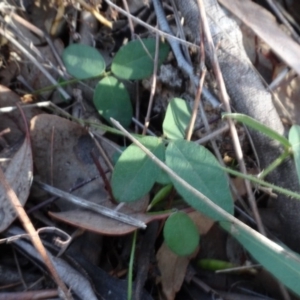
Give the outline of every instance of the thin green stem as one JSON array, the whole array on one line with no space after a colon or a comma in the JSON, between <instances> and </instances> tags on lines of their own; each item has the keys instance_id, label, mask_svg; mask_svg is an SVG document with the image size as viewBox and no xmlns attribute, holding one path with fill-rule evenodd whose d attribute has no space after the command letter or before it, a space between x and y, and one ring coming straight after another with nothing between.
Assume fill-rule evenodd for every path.
<instances>
[{"instance_id":1,"label":"thin green stem","mask_svg":"<svg viewBox=\"0 0 300 300\"><path fill-rule=\"evenodd\" d=\"M128 277L128 285L127 296L127 300L132 300L133 291L132 286L133 288L133 269L135 253L136 244L137 234L137 230L136 230L133 235L133 238L131 251L129 264Z\"/></svg>"},{"instance_id":2,"label":"thin green stem","mask_svg":"<svg viewBox=\"0 0 300 300\"><path fill-rule=\"evenodd\" d=\"M33 93L31 94L37 95L47 91L52 90L58 87L61 87L69 85L74 83L81 82L89 80L96 79L104 77L111 75L111 70L100 75L95 77L91 77L86 79L81 79L73 78L69 80L63 80L65 81L58 82L58 84L46 86L46 87L33 91Z\"/></svg>"},{"instance_id":3,"label":"thin green stem","mask_svg":"<svg viewBox=\"0 0 300 300\"><path fill-rule=\"evenodd\" d=\"M284 160L290 156L290 154L288 150L286 150L265 169L259 176L259 179L263 180L266 176L279 166L280 164L284 162Z\"/></svg>"},{"instance_id":4,"label":"thin green stem","mask_svg":"<svg viewBox=\"0 0 300 300\"><path fill-rule=\"evenodd\" d=\"M276 140L282 144L285 148L290 148L291 145L288 139L283 136L272 129L268 127L262 123L246 115L237 113L223 113L222 116L223 117L236 120L253 129L264 134L274 140Z\"/></svg>"},{"instance_id":5,"label":"thin green stem","mask_svg":"<svg viewBox=\"0 0 300 300\"><path fill-rule=\"evenodd\" d=\"M285 195L289 196L298 200L300 200L300 194L293 192L289 190L275 185L264 181L254 176L250 175L245 175L239 172L228 168L222 167L221 168L221 169L230 174L249 180L262 186L264 186L270 188L275 191Z\"/></svg>"},{"instance_id":6,"label":"thin green stem","mask_svg":"<svg viewBox=\"0 0 300 300\"><path fill-rule=\"evenodd\" d=\"M32 94L37 95L38 95L45 92L52 90L58 87L62 87L71 84L76 83L80 81L79 79L74 79L74 78L72 79L59 82L57 83L59 84L51 85L47 86L37 90L33 91Z\"/></svg>"}]
</instances>

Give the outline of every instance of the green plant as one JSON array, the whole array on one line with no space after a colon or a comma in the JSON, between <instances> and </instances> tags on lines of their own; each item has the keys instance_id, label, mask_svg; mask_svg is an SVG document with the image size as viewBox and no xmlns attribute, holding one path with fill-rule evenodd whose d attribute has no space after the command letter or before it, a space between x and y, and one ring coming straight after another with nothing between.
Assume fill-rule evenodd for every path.
<instances>
[{"instance_id":1,"label":"green plant","mask_svg":"<svg viewBox=\"0 0 300 300\"><path fill-rule=\"evenodd\" d=\"M169 140L153 137L138 137L138 141L121 126L109 118L115 118L125 127L129 125L132 115L132 109L128 94L123 84L117 78L106 75L97 85L94 96L94 103L99 112L107 121L111 122L121 130L134 143L125 149L116 163L111 182L114 196L119 202L130 202L135 201L150 192L156 181L165 185L149 207L152 208L168 194L173 187L189 205L208 216L219 223L221 227L238 240L252 256L284 284L300 296L300 287L298 283L300 276L300 257L288 249L282 247L256 232L233 216L233 203L227 181L226 172L240 176L262 185L268 186L281 193L300 199L300 195L273 185L262 180L266 175L283 162L286 157L293 154L295 161L299 179L300 177L300 126L292 126L288 140L277 133L247 116L239 114L224 114L225 118L232 118L248 126L265 134L281 143L285 150L282 155L273 162L259 178L221 167L215 158L206 148L184 140L185 131L188 126L190 115L190 111L186 103L181 99L176 98L170 101L163 124L163 136ZM155 40L143 40L128 43L118 52L113 61L111 70L114 75L124 80L137 80L150 76L152 72L155 44ZM165 224L164 235L167 244L177 255L189 255L197 248L200 238L191 219L185 214L181 212L176 212L169 217ZM64 61L69 72L78 79L103 75L104 69L100 60L96 71L91 67L91 73L87 74L88 70L74 58L74 46L64 54ZM166 57L169 50L165 44L161 44L159 63ZM178 234L185 239L187 243L178 243ZM97 60L97 56L94 52L89 58ZM75 56L81 54L75 51ZM132 259L135 254L132 250Z\"/></svg>"},{"instance_id":2,"label":"green plant","mask_svg":"<svg viewBox=\"0 0 300 300\"><path fill-rule=\"evenodd\" d=\"M122 153L115 166L111 181L111 185L115 199L120 202L131 202L139 199L150 191L160 173L160 168L154 164L148 156L143 153L136 145L131 145ZM161 139L147 136L140 138L140 141L158 157L162 160L164 153L164 146Z\"/></svg>"},{"instance_id":3,"label":"green plant","mask_svg":"<svg viewBox=\"0 0 300 300\"><path fill-rule=\"evenodd\" d=\"M110 122L111 117L119 121L123 126L127 127L131 121L133 112L129 94L122 81L118 79L127 80L137 80L149 77L153 72L155 48L155 39L144 39L132 41L122 47L114 57L112 62L111 71L115 77L104 74L106 68L104 59L96 49L86 45L77 44L73 44L67 47L64 51L62 57L67 70L71 75L77 79L83 80L91 78L103 76L104 78L100 80L95 89L93 98L94 104L99 113L106 121ZM165 43L160 43L158 59L158 65L161 65L167 56L169 51L169 46Z\"/></svg>"},{"instance_id":4,"label":"green plant","mask_svg":"<svg viewBox=\"0 0 300 300\"><path fill-rule=\"evenodd\" d=\"M189 123L191 116L191 111L189 106L185 100L178 98L173 98L170 102L167 108L165 116L163 123L163 131L165 136L171 140L182 139L185 137L185 132Z\"/></svg>"},{"instance_id":5,"label":"green plant","mask_svg":"<svg viewBox=\"0 0 300 300\"><path fill-rule=\"evenodd\" d=\"M116 122L112 122L119 129L138 146L140 151L146 153L153 163L162 168L169 176L175 188L187 203L219 223L221 227L238 240L249 252L252 256L284 284L300 296L300 288L298 283L300 276L300 257L292 251L273 242L260 234L237 219L232 215L233 209L233 204L230 196L226 196L228 187L224 171L231 171L220 167L208 150L203 147L181 139L170 141L167 147L165 155L165 163L158 158ZM298 151L299 127L294 127L290 137L291 142L286 143L286 140L279 138L287 148L288 153L292 148ZM190 253L190 251L185 252L183 243L174 245L172 238L170 243L166 240L169 247L178 254L182 254ZM284 189L276 187L277 191L283 192L300 200L300 195ZM218 177L218 182L207 190L205 180L211 176L210 181L214 181ZM169 233L170 226L163 230L165 237L175 231L173 227ZM253 176L247 176L248 179L261 183L265 182ZM203 166L199 168L200 174L194 171L199 165ZM260 128L265 134L269 134L270 130L265 130ZM244 176L238 172L232 171L237 175ZM253 128L258 125L255 120ZM218 202L223 195L223 201ZM246 125L252 126L251 121ZM193 179L198 176L198 181ZM136 177L137 182L141 177ZM293 155L296 159L299 155ZM201 170L204 166L203 175ZM193 157L198 157L194 161ZM271 185L266 182L265 185Z\"/></svg>"},{"instance_id":6,"label":"green plant","mask_svg":"<svg viewBox=\"0 0 300 300\"><path fill-rule=\"evenodd\" d=\"M184 256L191 255L199 245L200 236L199 236L197 228L191 219L188 215L182 212L175 212L169 217L165 223L163 234L164 234L164 238L166 243L173 252L180 256ZM184 247L181 246L184 245Z\"/></svg>"}]
</instances>

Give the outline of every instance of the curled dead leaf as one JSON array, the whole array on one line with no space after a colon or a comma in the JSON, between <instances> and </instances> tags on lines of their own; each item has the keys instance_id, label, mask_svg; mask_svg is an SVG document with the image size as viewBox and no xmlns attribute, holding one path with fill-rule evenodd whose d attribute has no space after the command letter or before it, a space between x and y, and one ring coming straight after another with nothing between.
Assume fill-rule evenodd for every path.
<instances>
[{"instance_id":1,"label":"curled dead leaf","mask_svg":"<svg viewBox=\"0 0 300 300\"><path fill-rule=\"evenodd\" d=\"M25 140L20 144L15 145L7 151L3 151L0 155L0 165L2 169L5 176L6 181L14 191L18 198L21 204L24 205L28 197L32 181L32 154L30 144L28 139L24 139ZM6 230L15 219L17 216L16 211L9 199L6 192L3 182L0 182L0 232Z\"/></svg>"}]
</instances>

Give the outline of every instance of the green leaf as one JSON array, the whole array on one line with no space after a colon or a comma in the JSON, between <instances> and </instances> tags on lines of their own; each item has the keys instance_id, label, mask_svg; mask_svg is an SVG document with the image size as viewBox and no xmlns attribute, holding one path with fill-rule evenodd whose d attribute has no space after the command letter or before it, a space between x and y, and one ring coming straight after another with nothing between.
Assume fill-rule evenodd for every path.
<instances>
[{"instance_id":1,"label":"green leaf","mask_svg":"<svg viewBox=\"0 0 300 300\"><path fill-rule=\"evenodd\" d=\"M115 166L112 176L112 182L111 182L114 198L120 202L131 202L139 199L150 191L153 186L160 171L159 167L139 148L136 145L132 144L122 153ZM164 150L164 146L160 138L146 136L140 139L140 142L144 145L155 155L160 159L163 159Z\"/></svg>"},{"instance_id":2,"label":"green leaf","mask_svg":"<svg viewBox=\"0 0 300 300\"><path fill-rule=\"evenodd\" d=\"M167 185L171 183L171 181L168 175L164 170L160 169L159 177L158 175L156 182L157 180L157 184L158 183L162 185Z\"/></svg>"},{"instance_id":3,"label":"green leaf","mask_svg":"<svg viewBox=\"0 0 300 300\"><path fill-rule=\"evenodd\" d=\"M164 134L167 138L175 140L180 139L184 139L186 132L186 130L189 124L191 116L191 111L189 106L185 100L178 98L174 98L169 102L163 123L163 130Z\"/></svg>"},{"instance_id":4,"label":"green leaf","mask_svg":"<svg viewBox=\"0 0 300 300\"><path fill-rule=\"evenodd\" d=\"M149 211L160 202L162 201L171 193L173 186L172 184L168 184L160 189L156 194L152 200L149 206L148 207L147 211Z\"/></svg>"},{"instance_id":5,"label":"green leaf","mask_svg":"<svg viewBox=\"0 0 300 300\"><path fill-rule=\"evenodd\" d=\"M221 270L238 267L235 265L229 262L220 260L212 259L201 259L197 261L197 266L202 269L207 270L214 271Z\"/></svg>"},{"instance_id":6,"label":"green leaf","mask_svg":"<svg viewBox=\"0 0 300 300\"><path fill-rule=\"evenodd\" d=\"M114 165L115 165L122 154L124 150L126 150L127 147L125 146L121 147L118 149L122 152L116 151L114 152L112 156L111 160L113 164Z\"/></svg>"},{"instance_id":7,"label":"green leaf","mask_svg":"<svg viewBox=\"0 0 300 300\"><path fill-rule=\"evenodd\" d=\"M300 182L300 126L298 125L293 125L290 130L289 133L289 141L291 144L293 152L293 155L296 167L298 178Z\"/></svg>"},{"instance_id":8,"label":"green leaf","mask_svg":"<svg viewBox=\"0 0 300 300\"><path fill-rule=\"evenodd\" d=\"M300 256L289 250L282 249L282 248L250 228L245 226L236 226L228 222L221 222L220 225L234 237L248 250L255 260L262 264L262 265L286 286L299 295L300 295L300 287L299 283L300 273Z\"/></svg>"},{"instance_id":9,"label":"green leaf","mask_svg":"<svg viewBox=\"0 0 300 300\"><path fill-rule=\"evenodd\" d=\"M130 42L121 48L117 53L113 59L111 69L114 74L120 78L130 80L137 80L146 78L151 76L153 72L154 65L155 49L155 39L142 39L140 40L135 40ZM168 44L164 43L160 43L159 50L158 66L160 66L166 58L169 52L169 48Z\"/></svg>"},{"instance_id":10,"label":"green leaf","mask_svg":"<svg viewBox=\"0 0 300 300\"><path fill-rule=\"evenodd\" d=\"M110 119L111 117L115 119L120 122L123 127L128 127L131 122L132 117L133 113L132 106L129 95L123 83L119 81L114 77L104 77L97 85L94 94L93 100L94 104L100 115L104 118L110 123Z\"/></svg>"},{"instance_id":11,"label":"green leaf","mask_svg":"<svg viewBox=\"0 0 300 300\"><path fill-rule=\"evenodd\" d=\"M100 75L104 72L105 68L105 62L101 54L94 48L86 45L78 44L73 44L64 49L62 56L62 59L69 74L76 78L81 80L90 78L95 77Z\"/></svg>"},{"instance_id":12,"label":"green leaf","mask_svg":"<svg viewBox=\"0 0 300 300\"><path fill-rule=\"evenodd\" d=\"M233 202L225 172L221 169L219 164L215 157L205 148L194 143L183 140L178 140L169 143L166 152L166 164L184 180L229 213L233 215ZM215 220L220 220L219 214L186 189L175 180L171 178L174 186L187 203L196 209Z\"/></svg>"},{"instance_id":13,"label":"green leaf","mask_svg":"<svg viewBox=\"0 0 300 300\"><path fill-rule=\"evenodd\" d=\"M276 140L281 143L284 147L290 147L290 144L288 140L283 136L277 133L277 132L261 123L254 119L248 116L243 114L233 113L224 113L223 112L222 117L229 118L236 120L255 130L260 132L266 135L272 139Z\"/></svg>"},{"instance_id":14,"label":"green leaf","mask_svg":"<svg viewBox=\"0 0 300 300\"><path fill-rule=\"evenodd\" d=\"M187 256L193 253L196 249L199 244L200 237L196 226L190 217L186 214L182 212L178 212L173 214L169 217L165 223L163 233L165 242L172 251L179 256Z\"/></svg>"},{"instance_id":15,"label":"green leaf","mask_svg":"<svg viewBox=\"0 0 300 300\"><path fill-rule=\"evenodd\" d=\"M167 185L171 183L171 181L168 175L164 170L160 169L160 172L157 178L156 182L162 185ZM164 149L164 153L162 161L165 161L165 147Z\"/></svg>"}]
</instances>

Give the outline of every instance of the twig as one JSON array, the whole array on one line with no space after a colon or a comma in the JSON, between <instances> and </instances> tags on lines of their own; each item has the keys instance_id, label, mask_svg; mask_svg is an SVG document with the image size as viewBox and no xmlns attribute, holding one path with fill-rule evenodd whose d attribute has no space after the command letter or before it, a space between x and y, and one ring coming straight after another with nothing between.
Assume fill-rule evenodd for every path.
<instances>
[{"instance_id":1,"label":"twig","mask_svg":"<svg viewBox=\"0 0 300 300\"><path fill-rule=\"evenodd\" d=\"M159 36L160 35L156 34L156 44L155 49L154 66L152 78L152 82L151 87L150 97L148 105L147 113L146 115L145 122L142 134L145 135L147 130L149 126L150 121L150 117L152 109L155 92L156 88L157 76L158 63L159 51Z\"/></svg>"},{"instance_id":2,"label":"twig","mask_svg":"<svg viewBox=\"0 0 300 300\"><path fill-rule=\"evenodd\" d=\"M249 270L256 268L261 268L263 267L259 264L254 264L256 265L251 265L241 266L233 267L220 270L216 270L215 273L218 274L225 273L229 273L233 272L236 273L238 271L247 270L251 271Z\"/></svg>"},{"instance_id":3,"label":"twig","mask_svg":"<svg viewBox=\"0 0 300 300\"><path fill-rule=\"evenodd\" d=\"M130 29L131 35L131 40L135 40L134 25L131 17L129 16L131 15L130 12L127 0L122 0L123 4L124 7L127 14L128 24ZM137 120L139 120L140 114L140 103L139 90L139 86L138 82L134 82L136 95L135 112L135 116ZM139 132L137 124L135 124L135 133L137 133Z\"/></svg>"},{"instance_id":4,"label":"twig","mask_svg":"<svg viewBox=\"0 0 300 300\"><path fill-rule=\"evenodd\" d=\"M179 13L175 3L174 0L171 0L174 16L178 30L180 38L184 40L186 40L186 39L183 27L179 17ZM182 45L183 50L185 57L190 65L192 65L192 63L189 51L187 45Z\"/></svg>"},{"instance_id":5,"label":"twig","mask_svg":"<svg viewBox=\"0 0 300 300\"><path fill-rule=\"evenodd\" d=\"M28 215L46 206L59 199L59 197L55 196L53 196L48 199L34 206L27 210L27 213ZM69 189L69 191L70 193L77 190L78 189L87 184L99 178L99 176L95 176L82 182L74 187Z\"/></svg>"},{"instance_id":6,"label":"twig","mask_svg":"<svg viewBox=\"0 0 300 300\"><path fill-rule=\"evenodd\" d=\"M117 212L104 206L94 203L73 195L36 180L34 180L34 183L44 190L48 192L53 195L61 197L70 202L83 208L91 210L113 219L133 226L144 229L147 227L145 223L139 220L125 214Z\"/></svg>"},{"instance_id":7,"label":"twig","mask_svg":"<svg viewBox=\"0 0 300 300\"><path fill-rule=\"evenodd\" d=\"M128 14L127 19L128 17L128 22L131 33L131 39L134 39L134 26L132 20L129 16L130 14L129 6L128 5L127 0L122 0L123 4L123 5L125 9Z\"/></svg>"},{"instance_id":8,"label":"twig","mask_svg":"<svg viewBox=\"0 0 300 300\"><path fill-rule=\"evenodd\" d=\"M1 292L0 296L0 300L6 300L35 299L58 299L59 294L58 294L57 290L53 289L44 289L42 290L37 290L18 292Z\"/></svg>"},{"instance_id":9,"label":"twig","mask_svg":"<svg viewBox=\"0 0 300 300\"><path fill-rule=\"evenodd\" d=\"M173 33L168 23L164 13L162 5L160 1L161 0L153 0L153 4L155 9L157 19L159 26L164 32L168 33L167 37L175 56L176 57L179 68L183 70L189 76L191 81L194 85L195 86L197 86L198 82L198 78L194 74L193 68L191 64L188 63L182 54L182 52L179 43L175 40L169 38L169 36L173 35Z\"/></svg>"},{"instance_id":10,"label":"twig","mask_svg":"<svg viewBox=\"0 0 300 300\"><path fill-rule=\"evenodd\" d=\"M202 91L206 73L205 59L204 38L204 32L202 29L201 23L201 19L199 17L199 27L201 36L200 43L200 64L201 74L198 87L197 90L196 97L195 97L193 110L188 129L186 137L187 140L190 140L193 132L196 119L200 102L201 96ZM207 129L210 129L205 114L205 120L207 124Z\"/></svg>"},{"instance_id":11,"label":"twig","mask_svg":"<svg viewBox=\"0 0 300 300\"><path fill-rule=\"evenodd\" d=\"M220 96L225 108L226 112L231 112L231 109L227 92L218 60L217 55L215 48L209 28L204 5L202 0L197 0L202 22L202 25L207 42L211 57L211 60L218 85L220 92ZM239 140L236 128L232 120L228 120L235 150L238 162L242 173L247 174L246 167L243 158L243 154ZM254 196L252 192L251 185L249 181L245 179L245 184L251 208L259 230L264 236L266 234L256 204Z\"/></svg>"},{"instance_id":12,"label":"twig","mask_svg":"<svg viewBox=\"0 0 300 300\"><path fill-rule=\"evenodd\" d=\"M202 26L201 25L201 21L199 18L199 28L201 32L200 47L200 64L201 74L198 87L197 92L195 97L193 110L188 129L186 137L187 140L190 140L193 132L196 119L200 102L201 96L202 91L206 73L205 60L204 38L204 34L203 30L201 30Z\"/></svg>"},{"instance_id":13,"label":"twig","mask_svg":"<svg viewBox=\"0 0 300 300\"><path fill-rule=\"evenodd\" d=\"M95 295L90 283L88 279L78 271L72 267L64 260L58 257L53 256L50 252L47 252L50 260L57 270L59 274L77 296L76 298L83 299L96 300L98 299ZM21 239L19 239L14 241L14 245L15 245L30 257L33 261L37 261L38 265L45 264L41 256L31 244ZM11 226L4 234L5 237L9 237L22 234L25 232L17 227Z\"/></svg>"},{"instance_id":14,"label":"twig","mask_svg":"<svg viewBox=\"0 0 300 300\"><path fill-rule=\"evenodd\" d=\"M52 126L51 134L50 151L50 181L53 186L53 171L54 167L53 169L54 161L53 157L54 155L54 146L55 130L55 126Z\"/></svg>"},{"instance_id":15,"label":"twig","mask_svg":"<svg viewBox=\"0 0 300 300\"><path fill-rule=\"evenodd\" d=\"M95 139L94 133L90 130L88 130L89 135L90 135L94 142L101 155L111 172L112 172L114 168L110 160L105 152L103 148L96 138Z\"/></svg>"},{"instance_id":16,"label":"twig","mask_svg":"<svg viewBox=\"0 0 300 300\"><path fill-rule=\"evenodd\" d=\"M18 273L24 289L27 290L28 288L28 287L24 279L24 277L22 271L20 267L19 261L17 256L16 253L15 249L13 247L12 251L13 249L13 254L14 258L17 268ZM1 300L1 297L0 299Z\"/></svg>"},{"instance_id":17,"label":"twig","mask_svg":"<svg viewBox=\"0 0 300 300\"><path fill-rule=\"evenodd\" d=\"M163 10L160 0L153 0L153 2L159 26L163 31L168 33L167 37L176 58L177 62L179 68L188 75L195 89L198 85L199 81L198 77L194 75L194 71L192 65L188 63L188 62L183 55L179 44L177 41L169 38L173 33L168 23ZM210 102L213 107L219 107L220 105L219 101L210 93L207 89L203 88L203 95L206 100Z\"/></svg>"},{"instance_id":18,"label":"twig","mask_svg":"<svg viewBox=\"0 0 300 300\"><path fill-rule=\"evenodd\" d=\"M173 35L173 33L170 34L161 30L158 29L150 25L136 17L131 14L129 14L124 10L109 0L105 0L105 1L108 5L112 7L119 12L126 16L131 18L134 21L139 24L143 26L152 32L158 33L161 36L163 36L170 39L178 41L179 43L198 48L200 48L194 44L181 39Z\"/></svg>"},{"instance_id":19,"label":"twig","mask_svg":"<svg viewBox=\"0 0 300 300\"><path fill-rule=\"evenodd\" d=\"M27 28L34 33L40 37L45 39L49 45L56 59L63 71L65 71L65 68L63 63L52 41L47 34L37 27L20 16L13 12L10 12L10 14L13 18L16 21L20 24Z\"/></svg>"},{"instance_id":20,"label":"twig","mask_svg":"<svg viewBox=\"0 0 300 300\"><path fill-rule=\"evenodd\" d=\"M105 185L105 187L110 197L111 202L116 205L118 204L115 199L112 192L111 186L106 176L105 172L102 167L101 164L98 159L94 151L91 151L91 155L95 165L98 170L103 181Z\"/></svg>"},{"instance_id":21,"label":"twig","mask_svg":"<svg viewBox=\"0 0 300 300\"><path fill-rule=\"evenodd\" d=\"M292 70L288 67L285 67L284 69L279 72L279 73L268 86L267 88L269 91L273 91L281 85L283 80L285 79L289 72L291 72L296 76L297 76L294 70L290 71Z\"/></svg>"},{"instance_id":22,"label":"twig","mask_svg":"<svg viewBox=\"0 0 300 300\"><path fill-rule=\"evenodd\" d=\"M190 140L193 132L196 119L198 112L199 105L201 97L202 90L206 73L206 67L202 72L201 74L199 86L198 85L196 96L194 102L193 110L188 129L186 137L187 140Z\"/></svg>"},{"instance_id":23,"label":"twig","mask_svg":"<svg viewBox=\"0 0 300 300\"><path fill-rule=\"evenodd\" d=\"M63 77L65 77L66 70L64 65L53 43L48 34L44 32L29 22L13 12L10 12L9 15L16 21L27 29L35 34L42 39L45 39L49 46L51 50L61 69L56 68L50 60L47 60L47 62L52 69L58 74ZM38 56L42 61L46 61L40 52L32 43L32 41L25 37L24 37L22 32L16 24L9 18L4 18L6 19L1 18L1 21L5 23L9 26L12 31L11 34L16 34L23 39L19 39L20 42L22 40L24 46L32 50ZM24 85L28 87L27 83Z\"/></svg>"},{"instance_id":24,"label":"twig","mask_svg":"<svg viewBox=\"0 0 300 300\"><path fill-rule=\"evenodd\" d=\"M144 124L143 124L137 120L137 119L133 117L132 120L137 126L143 129L144 128ZM146 130L147 134L148 134L152 136L156 136L156 134L152 131L150 129L146 128Z\"/></svg>"},{"instance_id":25,"label":"twig","mask_svg":"<svg viewBox=\"0 0 300 300\"><path fill-rule=\"evenodd\" d=\"M47 78L53 85L57 85L58 84L57 82L47 70L38 62L32 54L31 54L15 39L14 38L7 30L2 30L4 29L0 27L0 35L2 35L20 50ZM66 91L59 86L57 88L61 94L65 99L70 100L71 98L66 92Z\"/></svg>"},{"instance_id":26,"label":"twig","mask_svg":"<svg viewBox=\"0 0 300 300\"><path fill-rule=\"evenodd\" d=\"M100 128L101 130L110 132L116 134L121 134L121 132L114 128L113 127L84 120L77 118L74 117L56 105L50 101L46 101L42 102L33 104L23 105L22 106L23 109L34 107L41 107L50 109L50 110L55 112L64 117L77 123L82 126L90 126L96 128ZM18 107L14 106L8 106L10 107L6 107L0 108L0 114L3 113L7 113L13 111ZM102 139L106 142L109 143L112 147L117 148L113 144L108 142L108 140ZM136 120L133 122L137 122ZM100 136L97 137L101 138Z\"/></svg>"},{"instance_id":27,"label":"twig","mask_svg":"<svg viewBox=\"0 0 300 300\"><path fill-rule=\"evenodd\" d=\"M209 141L215 138L223 133L228 131L229 129L229 125L227 122L224 126L212 132L208 132L207 135L200 139L195 141L195 143L202 144L204 144Z\"/></svg>"}]
</instances>

